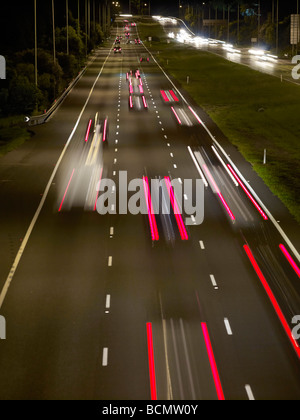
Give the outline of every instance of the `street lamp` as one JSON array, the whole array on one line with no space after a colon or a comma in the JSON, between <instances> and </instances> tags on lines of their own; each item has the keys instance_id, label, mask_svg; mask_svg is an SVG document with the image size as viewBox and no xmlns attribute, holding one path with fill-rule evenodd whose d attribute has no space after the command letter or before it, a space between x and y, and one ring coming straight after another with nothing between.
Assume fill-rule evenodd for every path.
<instances>
[{"instance_id":1,"label":"street lamp","mask_svg":"<svg viewBox=\"0 0 300 420\"><path fill-rule=\"evenodd\" d=\"M276 54L278 57L279 49L279 0L277 0L277 16L276 33Z\"/></svg>"},{"instance_id":2,"label":"street lamp","mask_svg":"<svg viewBox=\"0 0 300 420\"><path fill-rule=\"evenodd\" d=\"M179 19L180 17L180 12L182 8L181 1L182 0L179 0Z\"/></svg>"},{"instance_id":3,"label":"street lamp","mask_svg":"<svg viewBox=\"0 0 300 420\"><path fill-rule=\"evenodd\" d=\"M55 11L54 0L52 0L52 16L53 36L53 50L54 60L54 64L56 61L56 48L55 31Z\"/></svg>"},{"instance_id":4,"label":"street lamp","mask_svg":"<svg viewBox=\"0 0 300 420\"><path fill-rule=\"evenodd\" d=\"M260 32L261 16L261 4L260 0L259 0L258 7L258 43L257 43L259 47L260 39Z\"/></svg>"},{"instance_id":5,"label":"street lamp","mask_svg":"<svg viewBox=\"0 0 300 420\"><path fill-rule=\"evenodd\" d=\"M34 13L35 31L35 82L36 88L38 85L38 79L37 62L37 13L36 4L36 0L34 0Z\"/></svg>"},{"instance_id":6,"label":"street lamp","mask_svg":"<svg viewBox=\"0 0 300 420\"><path fill-rule=\"evenodd\" d=\"M298 55L298 51L299 37L299 23L300 25L299 16L299 0L297 0L297 38L296 51L296 55Z\"/></svg>"},{"instance_id":7,"label":"street lamp","mask_svg":"<svg viewBox=\"0 0 300 420\"><path fill-rule=\"evenodd\" d=\"M69 19L68 12L69 14L68 0L66 0L66 22L67 38L67 55L69 55Z\"/></svg>"}]
</instances>

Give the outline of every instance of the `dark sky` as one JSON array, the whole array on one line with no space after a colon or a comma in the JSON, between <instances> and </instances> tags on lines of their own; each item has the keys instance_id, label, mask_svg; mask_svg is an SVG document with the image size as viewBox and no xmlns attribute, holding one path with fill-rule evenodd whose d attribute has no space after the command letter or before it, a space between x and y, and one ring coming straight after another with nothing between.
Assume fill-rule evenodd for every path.
<instances>
[{"instance_id":1,"label":"dark sky","mask_svg":"<svg viewBox=\"0 0 300 420\"><path fill-rule=\"evenodd\" d=\"M179 0L151 0L152 14L161 14L174 15L178 16L178 12ZM297 4L297 0L279 0L280 10L281 18L292 13L296 13ZM198 5L196 4L208 3L208 0L181 0L181 3L186 5L190 4ZM262 9L272 11L272 0L261 0ZM120 2L124 8L128 10L128 0L121 0ZM258 0L253 1L249 0L244 2L251 4L252 3L257 4Z\"/></svg>"}]
</instances>

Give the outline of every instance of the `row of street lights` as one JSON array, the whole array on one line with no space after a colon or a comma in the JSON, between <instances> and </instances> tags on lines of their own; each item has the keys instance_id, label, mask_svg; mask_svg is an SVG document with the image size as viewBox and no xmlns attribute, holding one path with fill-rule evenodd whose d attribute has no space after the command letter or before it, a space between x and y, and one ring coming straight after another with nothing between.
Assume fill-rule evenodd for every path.
<instances>
[{"instance_id":1,"label":"row of street lights","mask_svg":"<svg viewBox=\"0 0 300 420\"><path fill-rule=\"evenodd\" d=\"M87 42L90 35L91 19L91 1L93 1L94 30L96 23L96 7L95 0L85 0L85 21L86 43L86 52L87 50ZM105 30L109 19L110 21L110 10L111 4L108 4L108 0L98 0L99 14L99 23ZM37 28L37 0L34 0L34 23L35 31L34 29L35 47L35 85L38 86L38 51ZM52 0L52 21L53 43L53 55L54 63L56 63L56 50L55 27L55 0ZM66 0L66 23L67 39L67 43L66 47L67 55L69 55L69 0ZM78 34L80 34L80 10L81 0L78 0ZM119 2L117 1L112 3L113 6L118 8L121 7ZM101 13L102 15L102 25L101 22Z\"/></svg>"}]
</instances>

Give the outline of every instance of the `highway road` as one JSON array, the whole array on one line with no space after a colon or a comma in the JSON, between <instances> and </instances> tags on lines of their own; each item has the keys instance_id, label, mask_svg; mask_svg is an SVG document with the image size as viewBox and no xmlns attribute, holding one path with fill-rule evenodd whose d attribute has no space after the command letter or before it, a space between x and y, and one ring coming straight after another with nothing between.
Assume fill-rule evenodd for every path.
<instances>
[{"instance_id":1,"label":"highway road","mask_svg":"<svg viewBox=\"0 0 300 420\"><path fill-rule=\"evenodd\" d=\"M113 48L97 50L97 57L49 123L36 129L33 139L0 161L1 230L0 313L6 320L6 340L0 340L0 399L191 400L300 399L299 346L291 335L293 316L300 314L298 258L299 228L239 154L184 92L180 92L166 76L143 45L128 44L122 39L122 54L114 54ZM119 175L120 171L127 171L128 180L144 179L141 200L147 196L146 179L165 178L162 190L166 201L173 199L168 194L168 179L198 180L201 173L205 181L204 222L198 226L182 226L175 216L118 214ZM115 182L116 188L109 198L110 214L101 215L95 210L98 196L97 189L105 177ZM112 37L124 34L124 24L120 19ZM133 109L130 109L130 79L133 86ZM281 220L279 226L263 204ZM131 41L138 37L135 27L131 27ZM282 238L280 225L289 236ZM139 86L142 82L145 103ZM151 210L150 196L145 201Z\"/></svg>"}]
</instances>

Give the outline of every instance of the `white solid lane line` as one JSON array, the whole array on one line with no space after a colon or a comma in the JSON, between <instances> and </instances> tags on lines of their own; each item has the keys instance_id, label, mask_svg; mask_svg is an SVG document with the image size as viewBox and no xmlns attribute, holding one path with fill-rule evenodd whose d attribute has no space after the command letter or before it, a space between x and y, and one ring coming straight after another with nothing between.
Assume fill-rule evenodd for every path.
<instances>
[{"instance_id":1,"label":"white solid lane line","mask_svg":"<svg viewBox=\"0 0 300 420\"><path fill-rule=\"evenodd\" d=\"M208 187L208 183L201 169L199 164L194 155L191 148L189 147L188 146L188 150L193 161L200 176L203 181L206 188Z\"/></svg>"},{"instance_id":2,"label":"white solid lane line","mask_svg":"<svg viewBox=\"0 0 300 420\"><path fill-rule=\"evenodd\" d=\"M271 221L278 231L293 253L296 258L299 263L300 261L300 255L296 248L279 224L272 214L264 204L250 185L249 187L251 192L262 207L268 216ZM195 116L202 125L215 144L216 144L222 153L226 158L245 184L247 184L247 182L234 163L213 135L206 125L194 110ZM187 106L191 108L189 104L185 98L181 93L176 87L174 83L166 73L146 46L144 44L144 47L150 55L152 59L160 69L164 75L171 84L177 91L179 95Z\"/></svg>"},{"instance_id":3,"label":"white solid lane line","mask_svg":"<svg viewBox=\"0 0 300 420\"><path fill-rule=\"evenodd\" d=\"M59 158L52 174L44 192L43 196L24 238L21 245L2 290L0 296L0 310L2 306L7 293L24 252L27 245L30 237L38 219L43 208L52 185L55 177L62 161L71 142L80 122L86 108L92 95L96 85L99 79L110 56L113 46L112 46L108 55L105 60L103 65L91 89L87 99L82 109L73 129L61 154Z\"/></svg>"},{"instance_id":4,"label":"white solid lane line","mask_svg":"<svg viewBox=\"0 0 300 420\"><path fill-rule=\"evenodd\" d=\"M220 155L214 146L212 146L212 149L226 171L236 187L239 187L239 185L238 183L232 174L229 169L226 165L224 161L221 157Z\"/></svg>"}]
</instances>

